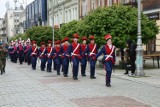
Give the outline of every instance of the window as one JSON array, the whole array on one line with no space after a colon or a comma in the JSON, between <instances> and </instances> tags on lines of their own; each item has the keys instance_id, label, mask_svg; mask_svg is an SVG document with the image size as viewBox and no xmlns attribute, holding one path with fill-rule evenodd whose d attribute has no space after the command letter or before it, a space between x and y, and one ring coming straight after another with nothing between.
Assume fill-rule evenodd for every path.
<instances>
[{"instance_id":1,"label":"window","mask_svg":"<svg viewBox=\"0 0 160 107\"><path fill-rule=\"evenodd\" d=\"M75 11L74 7L72 12L73 14L73 21L75 19L74 15Z\"/></svg>"},{"instance_id":2,"label":"window","mask_svg":"<svg viewBox=\"0 0 160 107\"><path fill-rule=\"evenodd\" d=\"M112 0L108 0L108 4L107 2L108 6L112 6Z\"/></svg>"},{"instance_id":3,"label":"window","mask_svg":"<svg viewBox=\"0 0 160 107\"><path fill-rule=\"evenodd\" d=\"M98 6L101 7L102 5L102 0L98 0Z\"/></svg>"},{"instance_id":4,"label":"window","mask_svg":"<svg viewBox=\"0 0 160 107\"><path fill-rule=\"evenodd\" d=\"M87 0L83 0L82 7L82 14L84 17L87 13Z\"/></svg>"},{"instance_id":5,"label":"window","mask_svg":"<svg viewBox=\"0 0 160 107\"><path fill-rule=\"evenodd\" d=\"M92 10L96 9L95 8L95 0L92 0Z\"/></svg>"},{"instance_id":6,"label":"window","mask_svg":"<svg viewBox=\"0 0 160 107\"><path fill-rule=\"evenodd\" d=\"M66 19L65 22L66 24L68 21L68 12L66 10L65 19Z\"/></svg>"},{"instance_id":7,"label":"window","mask_svg":"<svg viewBox=\"0 0 160 107\"><path fill-rule=\"evenodd\" d=\"M75 9L75 20L77 20L77 12L78 14L77 10L77 6Z\"/></svg>"},{"instance_id":8,"label":"window","mask_svg":"<svg viewBox=\"0 0 160 107\"><path fill-rule=\"evenodd\" d=\"M71 10L69 10L69 20L67 21L71 21Z\"/></svg>"}]
</instances>

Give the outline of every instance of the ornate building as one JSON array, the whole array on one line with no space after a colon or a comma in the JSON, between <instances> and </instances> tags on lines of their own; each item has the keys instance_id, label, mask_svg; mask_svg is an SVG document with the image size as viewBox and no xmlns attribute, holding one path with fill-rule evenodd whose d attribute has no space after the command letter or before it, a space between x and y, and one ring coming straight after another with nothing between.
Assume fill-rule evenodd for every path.
<instances>
[{"instance_id":1,"label":"ornate building","mask_svg":"<svg viewBox=\"0 0 160 107\"><path fill-rule=\"evenodd\" d=\"M78 6L79 0L47 0L48 6L48 25L52 26L53 22L52 19L53 21L52 17L54 13L54 25L58 25L60 27L63 23L67 23L73 20L79 20L79 19L78 15L79 16L78 12L79 14L79 10Z\"/></svg>"}]
</instances>

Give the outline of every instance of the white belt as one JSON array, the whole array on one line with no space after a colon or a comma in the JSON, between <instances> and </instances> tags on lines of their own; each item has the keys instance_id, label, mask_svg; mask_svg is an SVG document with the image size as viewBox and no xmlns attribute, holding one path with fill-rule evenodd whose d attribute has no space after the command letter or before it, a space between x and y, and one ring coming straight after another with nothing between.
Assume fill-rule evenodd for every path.
<instances>
[{"instance_id":1,"label":"white belt","mask_svg":"<svg viewBox=\"0 0 160 107\"><path fill-rule=\"evenodd\" d=\"M105 57L113 58L113 56L105 55Z\"/></svg>"},{"instance_id":2,"label":"white belt","mask_svg":"<svg viewBox=\"0 0 160 107\"><path fill-rule=\"evenodd\" d=\"M72 56L80 56L80 54L77 54L71 53Z\"/></svg>"},{"instance_id":3,"label":"white belt","mask_svg":"<svg viewBox=\"0 0 160 107\"><path fill-rule=\"evenodd\" d=\"M90 55L96 55L96 53L92 53L91 51Z\"/></svg>"},{"instance_id":4,"label":"white belt","mask_svg":"<svg viewBox=\"0 0 160 107\"><path fill-rule=\"evenodd\" d=\"M36 53L32 53L32 55L38 55Z\"/></svg>"}]
</instances>

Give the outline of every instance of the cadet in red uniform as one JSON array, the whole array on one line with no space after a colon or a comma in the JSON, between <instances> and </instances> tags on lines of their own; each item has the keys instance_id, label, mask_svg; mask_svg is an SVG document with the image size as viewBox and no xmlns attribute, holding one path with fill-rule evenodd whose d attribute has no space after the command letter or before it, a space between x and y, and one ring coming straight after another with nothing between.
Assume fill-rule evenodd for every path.
<instances>
[{"instance_id":1,"label":"cadet in red uniform","mask_svg":"<svg viewBox=\"0 0 160 107\"><path fill-rule=\"evenodd\" d=\"M79 43L78 42L79 35L77 33L73 35L73 42L69 47L67 51L65 52L65 56L70 53L71 53L71 55L73 66L72 70L73 74L73 78L74 80L78 80L77 76L78 77L79 63L79 61L83 58L81 56L82 54L81 47Z\"/></svg>"},{"instance_id":2,"label":"cadet in red uniform","mask_svg":"<svg viewBox=\"0 0 160 107\"><path fill-rule=\"evenodd\" d=\"M86 42L87 44L87 39L84 35L82 38L81 50L82 48L82 55L81 68L81 74L82 76L86 76L86 72L87 58L88 57L87 53L84 53L84 51L85 51L87 47Z\"/></svg>"},{"instance_id":3,"label":"cadet in red uniform","mask_svg":"<svg viewBox=\"0 0 160 107\"><path fill-rule=\"evenodd\" d=\"M37 41L32 41L32 46L29 51L29 55L31 58L32 69L35 70L36 70L37 59L38 55L38 48L36 42Z\"/></svg>"},{"instance_id":4,"label":"cadet in red uniform","mask_svg":"<svg viewBox=\"0 0 160 107\"><path fill-rule=\"evenodd\" d=\"M65 54L69 47L69 41L68 43L69 39L70 38L66 37L63 39L62 52L63 53L62 56L63 59L62 59L63 73L64 77L68 77L68 72L69 62L70 54L68 54L64 55L64 52Z\"/></svg>"},{"instance_id":5,"label":"cadet in red uniform","mask_svg":"<svg viewBox=\"0 0 160 107\"><path fill-rule=\"evenodd\" d=\"M89 37L90 41L90 45L89 43L84 53L88 53L90 64L90 78L92 79L96 79L95 75L95 71L96 59L93 58L96 56L96 55L98 51L98 47L97 44L96 44L94 39L96 38L92 35Z\"/></svg>"},{"instance_id":6,"label":"cadet in red uniform","mask_svg":"<svg viewBox=\"0 0 160 107\"><path fill-rule=\"evenodd\" d=\"M52 72L52 69L51 71L52 67L52 60L53 54L52 41L48 41L48 45L46 50L47 58L47 72Z\"/></svg>"},{"instance_id":7,"label":"cadet in red uniform","mask_svg":"<svg viewBox=\"0 0 160 107\"><path fill-rule=\"evenodd\" d=\"M106 71L106 86L109 87L111 86L110 82L111 84L111 77L113 65L115 64L115 49L116 49L114 45L112 45L112 39L111 41L112 37L110 34L108 34L104 37L106 41L106 45L101 48L101 49L96 56L97 59L103 52L104 56L103 58L104 66L104 67Z\"/></svg>"},{"instance_id":8,"label":"cadet in red uniform","mask_svg":"<svg viewBox=\"0 0 160 107\"><path fill-rule=\"evenodd\" d=\"M21 41L20 40L18 47L17 48L17 52L19 59L20 65L23 63L24 59L24 48Z\"/></svg>"},{"instance_id":9,"label":"cadet in red uniform","mask_svg":"<svg viewBox=\"0 0 160 107\"><path fill-rule=\"evenodd\" d=\"M47 60L46 54L47 50L46 49L45 42L41 42L41 46L39 50L39 57L41 60L41 66L40 64L41 71L45 71L46 63L46 58Z\"/></svg>"},{"instance_id":10,"label":"cadet in red uniform","mask_svg":"<svg viewBox=\"0 0 160 107\"><path fill-rule=\"evenodd\" d=\"M62 41L59 40L55 41L56 46L54 48L54 58L56 65L57 75L60 75L60 71L62 60L61 46L60 44L61 42Z\"/></svg>"},{"instance_id":11,"label":"cadet in red uniform","mask_svg":"<svg viewBox=\"0 0 160 107\"><path fill-rule=\"evenodd\" d=\"M28 39L26 42L26 46L24 48L25 60L25 62L27 62L29 66L31 64L31 60L28 52L29 52L29 51L31 47L30 41Z\"/></svg>"}]
</instances>

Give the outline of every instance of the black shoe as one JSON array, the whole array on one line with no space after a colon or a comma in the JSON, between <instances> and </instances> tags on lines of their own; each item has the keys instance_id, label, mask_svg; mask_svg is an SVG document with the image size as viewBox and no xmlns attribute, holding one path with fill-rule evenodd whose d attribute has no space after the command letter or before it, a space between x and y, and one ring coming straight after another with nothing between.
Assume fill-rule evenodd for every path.
<instances>
[{"instance_id":1,"label":"black shoe","mask_svg":"<svg viewBox=\"0 0 160 107\"><path fill-rule=\"evenodd\" d=\"M92 76L89 77L92 79L96 79L96 77Z\"/></svg>"},{"instance_id":2,"label":"black shoe","mask_svg":"<svg viewBox=\"0 0 160 107\"><path fill-rule=\"evenodd\" d=\"M73 80L78 80L78 78L77 77L73 77Z\"/></svg>"},{"instance_id":3,"label":"black shoe","mask_svg":"<svg viewBox=\"0 0 160 107\"><path fill-rule=\"evenodd\" d=\"M58 75L60 75L59 71L57 74Z\"/></svg>"},{"instance_id":4,"label":"black shoe","mask_svg":"<svg viewBox=\"0 0 160 107\"><path fill-rule=\"evenodd\" d=\"M43 69L41 69L41 71L46 71Z\"/></svg>"},{"instance_id":5,"label":"black shoe","mask_svg":"<svg viewBox=\"0 0 160 107\"><path fill-rule=\"evenodd\" d=\"M108 82L106 85L107 87L111 87L111 86Z\"/></svg>"},{"instance_id":6,"label":"black shoe","mask_svg":"<svg viewBox=\"0 0 160 107\"><path fill-rule=\"evenodd\" d=\"M83 77L87 75L86 74L82 74Z\"/></svg>"},{"instance_id":7,"label":"black shoe","mask_svg":"<svg viewBox=\"0 0 160 107\"><path fill-rule=\"evenodd\" d=\"M126 74L128 74L128 72L123 73Z\"/></svg>"},{"instance_id":8,"label":"black shoe","mask_svg":"<svg viewBox=\"0 0 160 107\"><path fill-rule=\"evenodd\" d=\"M63 77L68 77L68 75L66 74L62 74L65 76Z\"/></svg>"}]
</instances>

